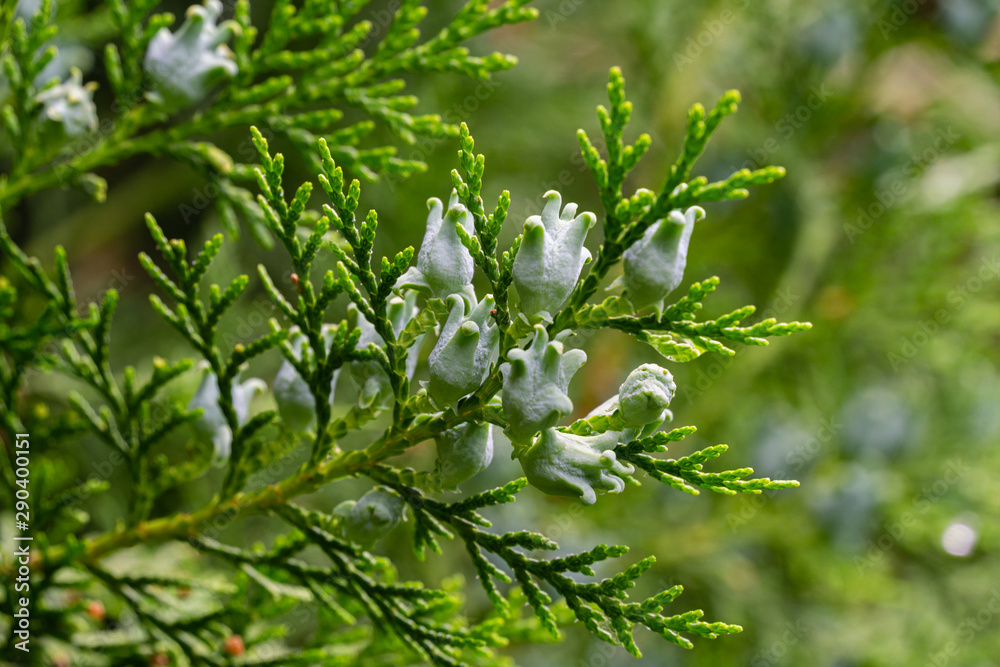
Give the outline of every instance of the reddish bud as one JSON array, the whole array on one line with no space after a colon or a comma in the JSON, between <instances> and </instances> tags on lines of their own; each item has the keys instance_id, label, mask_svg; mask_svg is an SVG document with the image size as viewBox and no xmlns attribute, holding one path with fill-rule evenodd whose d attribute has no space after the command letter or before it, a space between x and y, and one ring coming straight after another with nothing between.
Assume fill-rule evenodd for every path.
<instances>
[{"instance_id":1,"label":"reddish bud","mask_svg":"<svg viewBox=\"0 0 1000 667\"><path fill-rule=\"evenodd\" d=\"M234 658L242 655L245 653L245 646L243 638L239 635L231 635L224 640L223 646L226 653Z\"/></svg>"},{"instance_id":2,"label":"reddish bud","mask_svg":"<svg viewBox=\"0 0 1000 667\"><path fill-rule=\"evenodd\" d=\"M91 600L86 607L86 612L91 619L98 622L105 620L106 613L105 608L102 602L98 600Z\"/></svg>"}]
</instances>

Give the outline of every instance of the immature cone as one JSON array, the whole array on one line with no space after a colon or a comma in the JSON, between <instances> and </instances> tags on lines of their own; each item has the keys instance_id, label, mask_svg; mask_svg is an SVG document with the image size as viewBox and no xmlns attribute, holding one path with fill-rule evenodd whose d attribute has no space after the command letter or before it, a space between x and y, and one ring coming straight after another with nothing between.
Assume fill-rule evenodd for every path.
<instances>
[{"instance_id":1,"label":"immature cone","mask_svg":"<svg viewBox=\"0 0 1000 667\"><path fill-rule=\"evenodd\" d=\"M670 372L655 364L643 364L633 371L621 386L619 392L619 410L625 424L633 428L640 428L648 424L665 421L669 404L676 390L676 386Z\"/></svg>"},{"instance_id":2,"label":"immature cone","mask_svg":"<svg viewBox=\"0 0 1000 667\"><path fill-rule=\"evenodd\" d=\"M262 380L257 378L251 378L241 382L234 381L232 388L232 395L233 405L236 415L238 425L242 426L249 420L250 407L254 397L266 391L267 387L266 383Z\"/></svg>"},{"instance_id":3,"label":"immature cone","mask_svg":"<svg viewBox=\"0 0 1000 667\"><path fill-rule=\"evenodd\" d=\"M557 191L550 191L545 194L546 203L540 216L530 216L525 223L523 239L513 265L513 282L517 289L520 300L519 305L522 312L530 318L543 312L553 315L566 303L578 280L584 264L592 257L584 245L588 231L596 222L595 216L588 212L576 215L577 205L569 202L560 213L561 197Z\"/></svg>"},{"instance_id":4,"label":"immature cone","mask_svg":"<svg viewBox=\"0 0 1000 667\"><path fill-rule=\"evenodd\" d=\"M528 350L514 349L508 355L510 362L502 365L500 369L503 376L502 406L509 423L507 433L512 440L522 443L530 441L535 434L554 425L563 417L573 412L573 403L567 394L569 381L586 360L586 354L581 350L565 351L561 340L550 341L545 326L535 325L535 337Z\"/></svg>"},{"instance_id":5,"label":"immature cone","mask_svg":"<svg viewBox=\"0 0 1000 667\"><path fill-rule=\"evenodd\" d=\"M393 395L391 382L383 367L375 361L356 361L351 363L351 375L359 388L359 405L364 408L373 407L384 408L390 404ZM386 314L395 334L399 335L405 327L420 311L415 304L417 293L412 291L406 291L402 297L394 297L389 301ZM354 305L350 304L348 308L348 321L351 326L360 329L361 334L355 349L365 349L370 344L384 346L385 342L372 325ZM419 358L419 352L425 336L422 334L416 338L407 356L406 367L407 377L412 380Z\"/></svg>"},{"instance_id":6,"label":"immature cone","mask_svg":"<svg viewBox=\"0 0 1000 667\"><path fill-rule=\"evenodd\" d=\"M519 457L525 476L532 485L550 495L578 498L585 504L594 505L598 493L620 493L626 484L621 477L635 472L633 467L617 461L614 449L618 442L617 433L609 432L593 436L583 436L564 433L551 428L545 430L537 441Z\"/></svg>"},{"instance_id":7,"label":"immature cone","mask_svg":"<svg viewBox=\"0 0 1000 667\"><path fill-rule=\"evenodd\" d=\"M470 423L466 426L444 431L436 439L437 457L435 472L444 487L453 488L487 468L492 461L493 451L492 426L487 423Z\"/></svg>"},{"instance_id":8,"label":"immature cone","mask_svg":"<svg viewBox=\"0 0 1000 667\"><path fill-rule=\"evenodd\" d=\"M391 382L383 367L375 361L352 361L350 369L352 378L359 387L358 403L361 408L369 408L373 406L380 408L385 406L392 395ZM348 305L348 321L351 326L362 331L355 348L361 350L366 349L369 344L384 345L384 341L364 315L363 315L353 303Z\"/></svg>"},{"instance_id":9,"label":"immature cone","mask_svg":"<svg viewBox=\"0 0 1000 667\"><path fill-rule=\"evenodd\" d=\"M197 437L214 448L213 462L220 463L230 457L233 433L219 405L220 391L217 377L205 363L201 366L203 374L201 385L187 405L188 410L202 409L202 415L192 423ZM266 389L266 383L256 378L251 378L242 382L232 381L232 403L236 416L238 425L242 426L248 420L250 405L254 397Z\"/></svg>"},{"instance_id":10,"label":"immature cone","mask_svg":"<svg viewBox=\"0 0 1000 667\"><path fill-rule=\"evenodd\" d=\"M340 529L346 538L367 548L372 546L382 537L402 521L405 503L397 494L383 487L375 487L364 494L358 501L348 500L337 505L332 513L341 518Z\"/></svg>"},{"instance_id":11,"label":"immature cone","mask_svg":"<svg viewBox=\"0 0 1000 667\"><path fill-rule=\"evenodd\" d=\"M642 238L625 251L623 257L623 280L628 298L637 310L652 305L658 310L662 309L665 298L681 283L686 263L689 243L695 222L704 218L705 212L700 207L690 207L683 214L679 211L671 211L667 217L656 222L647 229Z\"/></svg>"},{"instance_id":12,"label":"immature cone","mask_svg":"<svg viewBox=\"0 0 1000 667\"><path fill-rule=\"evenodd\" d=\"M492 296L488 295L466 315L468 305L463 295L455 294L448 298L451 309L437 342L429 357L430 380L428 384L428 395L440 406L450 404L477 389L487 377L498 352L500 330L490 314L495 304Z\"/></svg>"},{"instance_id":13,"label":"immature cone","mask_svg":"<svg viewBox=\"0 0 1000 667\"><path fill-rule=\"evenodd\" d=\"M303 432L312 426L315 420L315 400L307 382L299 373L288 359L285 359L279 368L273 382L273 392L281 419L292 431ZM297 331L291 338L290 344L294 358L298 361L302 359L303 347L306 343L306 337ZM332 325L323 325L323 334L328 353L335 329ZM333 406L337 381L341 370L337 369L331 377L329 403Z\"/></svg>"},{"instance_id":14,"label":"immature cone","mask_svg":"<svg viewBox=\"0 0 1000 667\"><path fill-rule=\"evenodd\" d=\"M408 269L397 281L396 287L412 287L428 290L433 297L443 299L457 293L466 293L470 290L475 267L473 258L458 236L456 225L460 224L471 236L474 232L473 217L466 207L459 202L457 193L453 191L446 212L441 201L435 198L428 200L429 211L425 234L416 261L416 266Z\"/></svg>"},{"instance_id":15,"label":"immature cone","mask_svg":"<svg viewBox=\"0 0 1000 667\"><path fill-rule=\"evenodd\" d=\"M144 68L154 81L153 90L147 95L155 103L172 108L189 106L199 101L215 86L237 74L238 68L226 43L238 27L234 22L226 21L216 27L216 22L224 9L220 0L205 0L203 6L192 5L187 11L186 19L176 33L171 33L168 28L161 28L149 42L144 62Z\"/></svg>"},{"instance_id":16,"label":"immature cone","mask_svg":"<svg viewBox=\"0 0 1000 667\"><path fill-rule=\"evenodd\" d=\"M81 70L72 67L70 76L66 81L46 89L36 95L35 100L43 106L38 118L48 127L55 127L67 137L76 137L98 129L98 119L96 107L92 99L96 83L83 84Z\"/></svg>"},{"instance_id":17,"label":"immature cone","mask_svg":"<svg viewBox=\"0 0 1000 667\"><path fill-rule=\"evenodd\" d=\"M409 322L419 314L420 309L416 304L418 293L411 290L404 290L400 296L395 296L390 299L387 306L387 315L395 335L399 336ZM422 334L414 338L413 345L409 348L406 363L406 374L411 381L415 374L421 348L427 334Z\"/></svg>"}]
</instances>

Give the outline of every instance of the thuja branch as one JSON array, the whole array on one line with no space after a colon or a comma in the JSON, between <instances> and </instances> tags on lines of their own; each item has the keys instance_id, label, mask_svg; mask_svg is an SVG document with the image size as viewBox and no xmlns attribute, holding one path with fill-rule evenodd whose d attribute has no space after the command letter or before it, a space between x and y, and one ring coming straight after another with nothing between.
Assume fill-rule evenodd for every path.
<instances>
[{"instance_id":1,"label":"thuja branch","mask_svg":"<svg viewBox=\"0 0 1000 667\"><path fill-rule=\"evenodd\" d=\"M392 28L379 39L380 47L367 56L362 47L376 35L372 21L350 21L360 6L347 9L333 0L312 0L300 9L287 2L275 2L266 31L252 25L249 0L235 2L232 20L220 21L224 5L215 0L190 8L183 24L172 34L173 14L151 13L156 3L109 1L114 38L104 49L104 63L114 99L113 115L100 124L92 93L95 84L72 79L39 96L44 87L35 77L57 54L52 42L58 26L50 22L52 0L45 0L31 20L13 20L14 48L2 56L14 86L14 98L3 114L5 129L17 148L10 177L0 182L0 209L8 208L32 194L64 184L82 188L100 201L106 195L106 182L93 171L141 154L171 157L218 181L221 190L217 207L225 227L235 232L236 212L251 216L251 230L259 232L263 221L241 181L252 180L252 174L231 155L201 137L257 122L288 138L310 160L316 136L327 136L338 159L369 180L383 174L403 178L426 167L421 162L397 158L394 145L363 148L362 141L380 123L407 144L422 135L437 139L456 136L459 128L435 115L411 115L417 98L401 94L405 87L401 74L442 70L482 79L513 66L514 58L500 54L472 56L459 44L496 27L531 20L538 14L523 0L509 0L498 6L472 1L438 34L421 42L418 26L427 11L409 2L393 11ZM358 107L367 118L350 124L341 122L347 107ZM61 125L62 143L41 142L39 138L58 135L44 125ZM182 111L206 101L208 106L184 121Z\"/></svg>"},{"instance_id":2,"label":"thuja branch","mask_svg":"<svg viewBox=\"0 0 1000 667\"><path fill-rule=\"evenodd\" d=\"M650 145L650 135L642 134L633 145L625 145L621 137L631 115L632 104L625 99L623 77L619 68L612 68L608 87L611 111L599 106L598 113L608 158L602 158L583 129L578 132L582 155L601 191L601 199L605 210L603 242L586 276L577 286L569 301L550 327L550 334L573 327L575 314L597 290L609 272L622 258L624 251L637 242L652 225L670 211L710 201L746 198L750 186L770 183L785 176L782 167L765 167L754 171L740 170L723 181L709 184L703 176L688 181L692 167L722 119L736 111L740 95L735 91L728 91L707 115L699 103L691 108L681 155L656 193L641 188L628 198L621 193L625 175L635 167Z\"/></svg>"},{"instance_id":3,"label":"thuja branch","mask_svg":"<svg viewBox=\"0 0 1000 667\"><path fill-rule=\"evenodd\" d=\"M711 473L703 467L726 450L721 444L675 459L653 457L695 430L689 426L662 432L677 388L669 369L647 362L627 373L617 391L585 417L563 424L575 410L569 386L588 355L571 347L573 331L610 328L647 344L669 363L683 363L706 353L733 355L732 343L753 345L810 328L807 323L750 322L752 306L700 321L696 314L719 283L715 278L693 283L678 300L669 297L684 281L689 240L707 212L695 204L747 196L746 187L780 178L779 168L737 173L715 184L691 175L693 164L722 118L735 111L736 94L726 94L711 112L692 108L680 157L657 190L622 191L628 174L650 146L647 134L628 145L622 136L631 112L620 71L610 72L609 107L598 112L606 155L602 157L583 132L579 141L604 203L604 244L593 257L585 242L598 217L550 190L541 214L524 220L523 231L505 251L498 246L510 201L505 191L489 213L481 199L485 165L466 126L457 129L461 148L449 198L428 200L425 232L419 251L409 247L380 258L374 255L379 218L375 210L360 215L361 181L345 179L344 166L366 164L342 149L354 140L321 138L301 127L287 138L309 158L328 203L311 211L312 181L285 193L283 155L272 152L262 132L251 130L260 166L232 166L260 192L253 204L268 238L279 240L290 264L290 285L280 287L262 266L256 274L279 315L259 339L221 346L223 321L252 283L247 274L213 285L207 278L224 240L217 234L192 254L182 239L169 239L151 216L146 221L161 257L140 260L163 296L151 296L151 306L199 357L200 384L185 407L168 398L167 419L145 424L160 389L194 365L154 360L148 381L130 366L117 376L109 362L111 324L118 297L112 291L80 316L64 252L58 250L52 278L0 229L0 247L26 287L46 304L37 324L9 326L17 288L0 282L0 336L13 350L0 366L4 403L17 409L24 378L18 364L60 369L86 382L88 395L69 395L65 415L129 461L137 507L122 528L81 541L72 535L40 547L34 566L49 574L77 563L132 607L148 642L162 634L178 656L188 651L184 628L143 607L148 589L100 563L108 554L137 545L184 539L202 552L225 560L281 602L267 608L275 618L291 600L316 599L342 623L355 624L332 597L343 596L396 640L370 635L372 651L412 653L439 664L456 664L470 653L486 658L513 610L500 588L516 582L543 629L555 636L561 609L600 639L639 655L632 632L637 624L685 648L691 635L711 638L739 631L738 625L702 622L700 610L668 615L663 608L681 593L677 586L635 603L625 594L655 562L651 555L597 581L594 564L626 555L622 545L602 545L553 559L533 553L554 550L555 542L528 530L494 533L481 511L511 502L525 488L594 505L602 494L622 492L642 474L684 492L751 493L793 487L792 481L749 478L749 467ZM339 46L324 41L338 19L319 20L326 0L275 3L272 32L256 46L248 31L231 36L210 1L192 11L183 31L209 31L205 44L235 39L233 61L224 51L204 53L216 75L240 80L246 90L222 92L222 104L291 94L286 73L267 86L250 75L254 62L268 71L319 70L328 78L384 75L418 39L414 27L424 15L415 2L404 3L385 42L386 69L356 63L339 74L287 47L290 39L317 39L326 58ZM368 549L397 526L408 511L415 519L414 545L417 556L440 549L439 539L461 539L497 615L474 627L461 618L457 597L394 583ZM468 59L455 45L478 31L523 17L518 0L496 6L473 0L459 16L464 29L446 31L410 52L414 66L482 72L495 65ZM312 81L315 97L342 94L406 138L432 122L409 117L397 83L327 91ZM504 430L524 477L451 503L430 495L453 490L491 465L495 426ZM251 513L267 513L292 527L269 550L236 548L208 539L208 533ZM227 470L216 497L193 512L147 518L165 489L203 477L212 459ZM290 503L345 477L368 477L377 486L327 512ZM135 89L141 78L142 34L126 33L115 89ZM260 489L251 477L301 445L308 458L295 473ZM433 470L397 468L388 460L429 439L438 453ZM177 425L192 425L187 461L174 462L153 447L178 440ZM392 419L363 449L344 451L349 436L390 411ZM252 360L281 352L274 382L241 377ZM227 625L196 616L213 642L226 637L231 657L244 646ZM333 408L341 375L356 383L355 403L339 413ZM226 162L210 145L169 147L175 153ZM620 264L615 296L589 303L606 276ZM329 566L306 565L295 556L311 544L325 554ZM235 601L218 601L239 629L252 625ZM150 103L175 104L186 91L160 87ZM416 381L423 341L433 339L424 382ZM347 317L327 322L335 302L346 302ZM277 409L264 409L252 399L267 390ZM296 118L318 132L330 118ZM479 295L473 282L478 268L491 292ZM40 349L50 339L64 343L58 355ZM246 27L247 3L237 4L237 23ZM168 32L157 47L168 51L174 37ZM269 575L299 582L293 591ZM19 428L23 410L5 423ZM142 3L123 10L147 14Z\"/></svg>"},{"instance_id":4,"label":"thuja branch","mask_svg":"<svg viewBox=\"0 0 1000 667\"><path fill-rule=\"evenodd\" d=\"M435 536L457 537L463 541L487 595L501 613L507 612L507 603L496 587L495 581L509 584L513 579L485 558L484 552L501 559L521 587L544 628L558 638L559 633L555 614L550 608L551 599L536 582L544 582L560 596L585 626L601 640L625 647L634 657L642 657L633 637L633 627L638 624L683 647L690 648L692 643L680 633L688 633L707 638L740 632L740 627L722 623L707 623L700 620L701 612L666 615L661 614L663 606L678 597L683 589L677 586L640 602L623 603L636 580L654 564L655 558L647 557L615 576L591 583L581 583L566 573L595 574L591 566L599 562L624 556L628 547L599 545L586 552L550 559L531 557L523 551L552 551L559 546L544 536L530 531L514 531L498 535L486 530L491 524L479 514L479 509L514 502L514 496L528 483L524 478L460 502L444 503L429 498L417 488L404 484L400 473L382 465L366 469L365 474L397 491L410 506L416 517L415 546L420 554L426 545L440 553Z\"/></svg>"},{"instance_id":5,"label":"thuja branch","mask_svg":"<svg viewBox=\"0 0 1000 667\"><path fill-rule=\"evenodd\" d=\"M253 492L241 492L223 501L213 502L193 512L149 520L123 530L118 530L83 540L81 547L55 545L44 553L32 566L42 569L57 568L75 560L93 563L114 552L140 544L161 542L176 539L187 539L223 515L229 522L237 517L273 509L298 496L307 495L338 479L362 473L384 460L442 431L482 417L483 407L479 401L469 401L458 410L416 422L406 430L381 437L365 449L343 452L317 466L305 468L280 481ZM0 575L7 576L14 570L0 568Z\"/></svg>"}]
</instances>

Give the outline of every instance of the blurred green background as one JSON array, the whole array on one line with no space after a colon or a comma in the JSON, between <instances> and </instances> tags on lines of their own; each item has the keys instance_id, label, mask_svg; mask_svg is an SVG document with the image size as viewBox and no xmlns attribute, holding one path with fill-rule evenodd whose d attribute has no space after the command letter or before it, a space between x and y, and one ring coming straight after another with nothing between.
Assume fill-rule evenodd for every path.
<instances>
[{"instance_id":1,"label":"blurred green background","mask_svg":"<svg viewBox=\"0 0 1000 667\"><path fill-rule=\"evenodd\" d=\"M658 565L640 582L646 594L680 582L686 589L675 610L703 607L708 618L744 625L744 633L683 651L647 634L638 638L647 665L983 666L1000 664L1000 23L998 0L819 3L779 0L703 2L552 0L538 2L540 20L488 35L477 47L516 54L521 65L487 84L447 77L412 81L424 109L467 122L487 159L486 194L512 191L509 238L553 187L586 210L601 210L594 186L579 159L575 129L598 135L594 106L604 101L608 67L621 65L635 106L629 139L646 130L655 140L627 187L656 187L678 150L690 104L712 104L726 89L739 88L744 102L714 137L696 171L716 180L743 166L784 165L789 176L739 202L710 205L693 238L685 284L717 274L723 285L705 306L709 316L752 302L763 316L812 321L814 330L724 359L710 354L686 365L669 365L678 382L674 424L700 428L677 452L728 442L730 466L752 465L760 475L799 479L802 488L758 497L688 496L650 482L587 508L528 489L497 518L497 526L535 527L571 550L603 542L630 544L632 559L655 553ZM146 300L151 288L135 257L152 246L140 218L149 209L172 235L197 241L219 231L202 182L183 168L152 159L131 162L109 172L110 196L100 207L66 191L33 198L11 216L20 243L45 258L57 242L67 245L81 294L120 288L124 303L116 331L118 362L187 355L180 340L156 319ZM457 144L431 141L400 150L403 157L424 159L430 169L410 180L364 186L362 205L380 210L380 252L421 242L427 197L447 197ZM611 395L636 364L658 361L655 351L610 332L578 341L591 358L572 385L581 415ZM568 627L564 646L512 646L507 653L520 665L633 665L629 655ZM459 570L468 575L470 614L487 610L460 548L416 564L404 530L379 548L396 556L404 574L437 582ZM264 250L247 236L227 245L219 275L250 271L262 261L277 275L288 270L282 252ZM262 333L271 314L259 285L229 325L239 338ZM520 474L501 442L494 465L472 487L501 483ZM111 493L96 504L91 530L110 528L126 499ZM239 543L268 538L273 523L249 518L226 537ZM183 489L161 511L193 506L212 494L205 483ZM89 474L101 445L86 441L74 455L77 475ZM348 482L310 500L323 508L364 488ZM271 354L251 370L269 381L279 360ZM427 443L414 451L412 465L430 466L434 449ZM440 24L460 3L430 2ZM194 376L175 389L180 397L194 391ZM39 392L63 380L39 378ZM292 182L311 175L290 168Z\"/></svg>"}]
</instances>

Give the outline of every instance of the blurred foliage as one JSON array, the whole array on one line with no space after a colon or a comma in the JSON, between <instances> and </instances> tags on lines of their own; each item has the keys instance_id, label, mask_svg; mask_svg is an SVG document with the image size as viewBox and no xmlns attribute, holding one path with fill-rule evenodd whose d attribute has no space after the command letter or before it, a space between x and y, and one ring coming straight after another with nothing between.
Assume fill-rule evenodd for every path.
<instances>
[{"instance_id":1,"label":"blurred foliage","mask_svg":"<svg viewBox=\"0 0 1000 667\"><path fill-rule=\"evenodd\" d=\"M734 362L708 356L676 369L675 424L699 424L690 451L723 441L750 457L758 474L801 481L796 492L759 497L687 497L650 484L589 508L526 491L496 528L537 528L569 550L590 546L583 534L659 555L646 593L683 581L690 604L745 627L744 633L686 651L647 642L643 665L995 665L1000 654L1000 75L1000 21L996 0L811 3L733 0L715 2L542 0L539 20L482 37L490 48L518 55L521 65L486 84L444 77L418 82L414 91L428 109L443 109L446 122L467 121L490 162L490 182L510 188L515 221L541 210L541 193L558 183L566 199L596 211L599 201L579 156L573 129L588 126L609 66L618 63L629 78L635 125L652 129L654 147L636 170L636 180L662 173L680 136L686 107L735 87L743 92L742 112L720 129L701 167L708 176L721 177L741 166L784 165L788 177L737 205L714 204L691 249L687 276L720 275L716 315L748 302L762 304L761 315L813 321L814 329L768 350L743 349ZM47 193L20 206L18 239L31 253L49 257L56 241L68 245L81 299L113 286L121 291L115 360L134 359L153 349L166 359L182 356L182 340L152 319L145 295L152 289L134 257L153 248L140 219L150 209L169 233L199 244L220 228L207 206L212 191L188 169L141 157L105 174L111 184L107 202L98 207L74 192ZM401 158L427 161L427 172L368 186L363 205L379 204L382 231L395 247L418 244L425 212L407 207L451 186L445 176L454 163L455 140L429 140L402 151ZM582 416L616 389L627 370L655 355L611 332L593 335L584 346L593 361L577 377L575 403ZM563 665L633 664L631 657L571 629L561 653ZM250 238L225 246L212 271L224 276L270 261ZM465 554L446 549L443 557L401 567L400 576L440 581L467 568ZM270 309L262 292L232 316L229 329L248 339L266 333ZM103 465L95 442L82 441L70 477L86 477ZM225 540L246 545L273 533L273 522L251 518ZM94 503L92 528L106 529L124 498L110 491ZM188 485L163 501L193 508L208 499L206 489ZM507 649L518 665L549 664L545 648L518 647ZM86 69L88 42L101 36L100 23L81 27L74 49ZM510 479L514 463L498 459L479 483L485 487ZM317 493L316 506L328 506L364 487L344 484L337 497ZM279 360L261 359L254 373L269 378ZM490 602L474 593L468 606L483 615ZM410 551L408 542L382 546L393 556ZM427 467L433 452L416 451L411 462ZM192 380L172 388L180 397L194 393ZM291 181L304 177L303 165L290 164ZM51 390L40 377L34 389L41 397Z\"/></svg>"}]
</instances>

